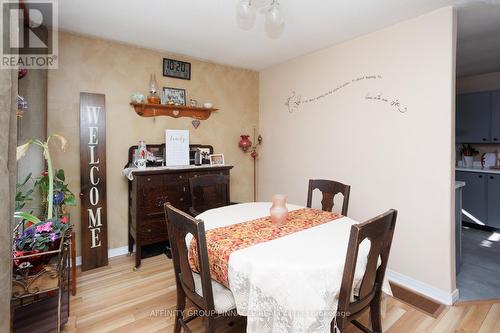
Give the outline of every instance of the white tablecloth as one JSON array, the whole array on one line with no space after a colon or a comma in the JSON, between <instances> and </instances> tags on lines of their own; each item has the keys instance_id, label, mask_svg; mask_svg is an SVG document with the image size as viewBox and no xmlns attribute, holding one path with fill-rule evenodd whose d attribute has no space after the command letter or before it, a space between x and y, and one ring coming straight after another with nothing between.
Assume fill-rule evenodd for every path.
<instances>
[{"instance_id":1,"label":"white tablecloth","mask_svg":"<svg viewBox=\"0 0 500 333\"><path fill-rule=\"evenodd\" d=\"M358 223L346 216L336 220L273 240L233 252L230 256L228 264L229 268L228 276L229 286L235 298L238 314L248 317L247 332L263 333L268 332L328 332L337 307L337 299L341 284L343 269L350 232L351 225ZM204 221L207 230L268 216L271 203L246 203L209 210L196 217ZM361 244L355 276L355 285L360 283L365 269L370 243L366 241ZM304 207L293 205L287 205L290 211ZM384 288L389 294L391 289ZM191 239L186 238L188 245Z\"/></svg>"}]
</instances>

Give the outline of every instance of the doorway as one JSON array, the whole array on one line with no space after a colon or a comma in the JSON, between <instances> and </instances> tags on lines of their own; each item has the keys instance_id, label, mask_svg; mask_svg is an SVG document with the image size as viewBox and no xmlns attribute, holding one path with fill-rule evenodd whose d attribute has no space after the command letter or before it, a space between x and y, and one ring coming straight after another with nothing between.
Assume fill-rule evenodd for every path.
<instances>
[{"instance_id":1,"label":"doorway","mask_svg":"<svg viewBox=\"0 0 500 333\"><path fill-rule=\"evenodd\" d=\"M478 2L464 5L458 8L457 36L456 121L456 155L457 207L461 207L461 216L458 214L456 239L457 255L457 286L460 300L500 299L500 221L500 59L500 3L488 2Z\"/></svg>"}]
</instances>

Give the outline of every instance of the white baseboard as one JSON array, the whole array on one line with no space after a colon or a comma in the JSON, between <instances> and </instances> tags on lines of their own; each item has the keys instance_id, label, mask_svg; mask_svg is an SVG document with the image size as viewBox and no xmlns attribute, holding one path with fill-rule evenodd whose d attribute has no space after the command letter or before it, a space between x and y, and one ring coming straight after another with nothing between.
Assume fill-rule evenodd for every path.
<instances>
[{"instance_id":1,"label":"white baseboard","mask_svg":"<svg viewBox=\"0 0 500 333\"><path fill-rule=\"evenodd\" d=\"M452 305L458 300L459 292L457 288L451 293L449 293L412 278L407 276L391 270L387 270L387 278L391 281L400 285L406 288L414 291L445 305Z\"/></svg>"},{"instance_id":2,"label":"white baseboard","mask_svg":"<svg viewBox=\"0 0 500 333\"><path fill-rule=\"evenodd\" d=\"M128 246L125 246L121 247L112 249L108 249L108 258L116 257L117 256L124 255L128 253ZM76 257L76 264L77 266L81 266L81 256L77 256L79 257Z\"/></svg>"}]
</instances>

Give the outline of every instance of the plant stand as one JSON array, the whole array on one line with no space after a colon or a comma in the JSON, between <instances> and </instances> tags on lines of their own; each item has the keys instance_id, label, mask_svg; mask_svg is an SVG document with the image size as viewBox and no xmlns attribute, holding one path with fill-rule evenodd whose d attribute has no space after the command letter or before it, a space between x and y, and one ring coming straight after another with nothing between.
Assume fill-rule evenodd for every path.
<instances>
[{"instance_id":1,"label":"plant stand","mask_svg":"<svg viewBox=\"0 0 500 333\"><path fill-rule=\"evenodd\" d=\"M31 272L29 268L14 268L14 274L12 282L11 308L13 321L12 326L14 332L29 332L31 333L52 331L61 332L62 326L66 323L69 316L69 283L70 279L69 262L69 252L72 233L69 229L61 240L58 249L37 254L13 258L13 261L24 260L35 257L40 258L45 262L41 270L35 273Z\"/></svg>"}]
</instances>

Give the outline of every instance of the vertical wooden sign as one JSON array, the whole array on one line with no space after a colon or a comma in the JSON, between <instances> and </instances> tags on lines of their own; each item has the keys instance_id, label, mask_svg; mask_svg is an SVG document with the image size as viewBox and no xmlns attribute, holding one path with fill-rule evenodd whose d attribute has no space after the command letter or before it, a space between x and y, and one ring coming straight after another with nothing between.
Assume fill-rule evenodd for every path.
<instances>
[{"instance_id":1,"label":"vertical wooden sign","mask_svg":"<svg viewBox=\"0 0 500 333\"><path fill-rule=\"evenodd\" d=\"M106 129L105 94L80 93L80 158L81 180L81 229L82 271L108 265L107 232L106 185Z\"/></svg>"}]
</instances>

